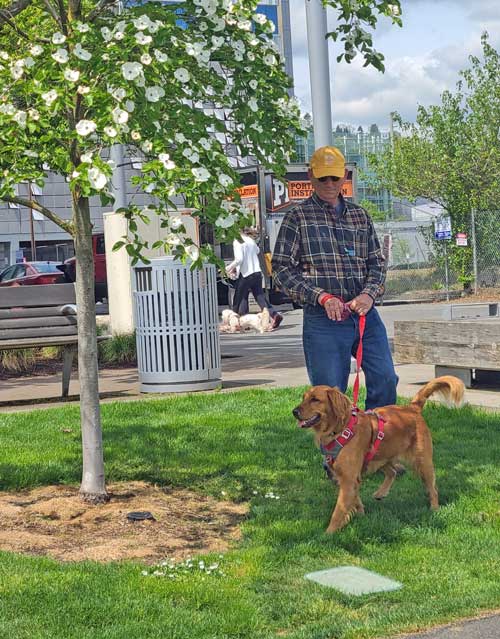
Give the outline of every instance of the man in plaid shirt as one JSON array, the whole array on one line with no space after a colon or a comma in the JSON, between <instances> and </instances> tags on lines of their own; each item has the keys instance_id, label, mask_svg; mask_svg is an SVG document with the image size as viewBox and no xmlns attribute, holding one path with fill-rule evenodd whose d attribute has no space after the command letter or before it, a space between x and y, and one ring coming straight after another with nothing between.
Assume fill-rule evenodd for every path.
<instances>
[{"instance_id":1,"label":"man in plaid shirt","mask_svg":"<svg viewBox=\"0 0 500 639\"><path fill-rule=\"evenodd\" d=\"M309 175L314 191L313 195L289 211L283 220L275 246L272 262L274 276L279 286L304 308L303 343L306 364L311 384L337 386L342 392L346 391L350 369L351 355L355 355L359 339L359 316L366 315L366 325L363 340L363 369L367 386L366 409L395 403L398 378L395 372L385 327L374 305L375 298L381 292L385 279L385 262L371 219L363 208L344 199L340 191L347 175L344 157L336 147L325 146L316 150L311 158Z\"/></svg>"}]
</instances>

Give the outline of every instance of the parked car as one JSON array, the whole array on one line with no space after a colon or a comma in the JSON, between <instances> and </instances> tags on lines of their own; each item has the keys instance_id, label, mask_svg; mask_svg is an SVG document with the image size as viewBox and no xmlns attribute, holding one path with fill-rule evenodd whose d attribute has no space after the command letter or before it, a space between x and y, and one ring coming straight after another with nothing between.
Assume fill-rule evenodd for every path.
<instances>
[{"instance_id":1,"label":"parked car","mask_svg":"<svg viewBox=\"0 0 500 639\"><path fill-rule=\"evenodd\" d=\"M27 262L17 263L7 267L0 272L0 286L5 287L10 286L37 285L62 283L66 280L58 267L61 264L57 262L37 262Z\"/></svg>"},{"instance_id":2,"label":"parked car","mask_svg":"<svg viewBox=\"0 0 500 639\"><path fill-rule=\"evenodd\" d=\"M95 277L95 301L102 301L108 297L106 262L104 234L97 234L92 237ZM66 260L59 268L64 274L68 282L76 282L76 256Z\"/></svg>"}]
</instances>

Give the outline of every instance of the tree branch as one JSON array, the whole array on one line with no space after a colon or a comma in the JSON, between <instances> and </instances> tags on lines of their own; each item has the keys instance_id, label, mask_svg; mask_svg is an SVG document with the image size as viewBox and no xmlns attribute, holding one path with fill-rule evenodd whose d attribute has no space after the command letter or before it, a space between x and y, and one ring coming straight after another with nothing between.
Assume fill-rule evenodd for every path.
<instances>
[{"instance_id":1,"label":"tree branch","mask_svg":"<svg viewBox=\"0 0 500 639\"><path fill-rule=\"evenodd\" d=\"M55 9L52 5L50 1L51 0L43 0L43 4L44 4L48 12L52 17L54 21L61 25L61 21L60 18Z\"/></svg>"},{"instance_id":2,"label":"tree branch","mask_svg":"<svg viewBox=\"0 0 500 639\"><path fill-rule=\"evenodd\" d=\"M105 9L109 6L115 5L117 2L117 0L100 0L96 7L89 13L87 20L89 22L93 22L103 11Z\"/></svg>"},{"instance_id":3,"label":"tree branch","mask_svg":"<svg viewBox=\"0 0 500 639\"><path fill-rule=\"evenodd\" d=\"M0 10L0 25L4 22L8 22L8 20L13 18L20 13L30 5L31 5L33 0L18 0L7 7Z\"/></svg>"},{"instance_id":4,"label":"tree branch","mask_svg":"<svg viewBox=\"0 0 500 639\"><path fill-rule=\"evenodd\" d=\"M36 210L44 215L45 217L53 222L72 236L74 236L74 227L72 223L61 218L35 200L25 198L17 196L13 197L5 196L1 196L0 199L6 202L16 203L27 208Z\"/></svg>"}]
</instances>

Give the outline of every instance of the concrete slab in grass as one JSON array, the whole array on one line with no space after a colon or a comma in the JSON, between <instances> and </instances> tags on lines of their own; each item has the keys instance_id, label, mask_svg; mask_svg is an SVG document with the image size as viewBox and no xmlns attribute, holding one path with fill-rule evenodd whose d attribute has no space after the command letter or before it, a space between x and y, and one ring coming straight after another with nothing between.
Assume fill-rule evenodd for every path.
<instances>
[{"instance_id":1,"label":"concrete slab in grass","mask_svg":"<svg viewBox=\"0 0 500 639\"><path fill-rule=\"evenodd\" d=\"M306 574L305 578L318 583L322 585L334 588L348 595L361 595L373 593L391 591L399 589L403 586L401 583L388 578L371 571L359 567L351 566L343 566L335 568L324 570Z\"/></svg>"}]
</instances>

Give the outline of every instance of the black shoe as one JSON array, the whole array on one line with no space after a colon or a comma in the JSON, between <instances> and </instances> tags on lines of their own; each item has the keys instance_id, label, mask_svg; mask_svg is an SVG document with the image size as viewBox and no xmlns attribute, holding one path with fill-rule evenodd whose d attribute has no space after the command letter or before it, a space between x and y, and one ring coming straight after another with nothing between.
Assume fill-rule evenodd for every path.
<instances>
[{"instance_id":1,"label":"black shoe","mask_svg":"<svg viewBox=\"0 0 500 639\"><path fill-rule=\"evenodd\" d=\"M280 313L276 313L273 318L271 327L272 329L273 330L279 327L279 326L282 322L284 318L283 317Z\"/></svg>"}]
</instances>

